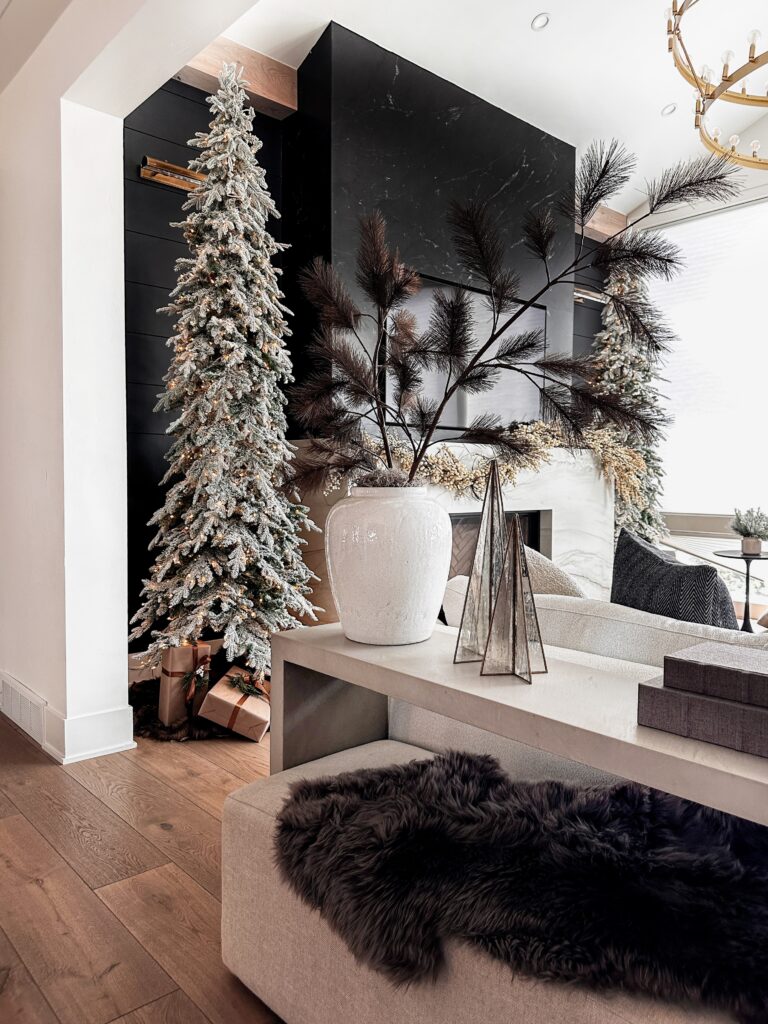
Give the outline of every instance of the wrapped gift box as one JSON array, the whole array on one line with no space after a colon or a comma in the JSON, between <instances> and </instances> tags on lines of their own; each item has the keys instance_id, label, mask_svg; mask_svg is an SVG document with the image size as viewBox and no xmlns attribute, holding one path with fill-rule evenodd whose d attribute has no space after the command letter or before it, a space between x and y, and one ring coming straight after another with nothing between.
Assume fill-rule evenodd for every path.
<instances>
[{"instance_id":1,"label":"wrapped gift box","mask_svg":"<svg viewBox=\"0 0 768 1024\"><path fill-rule=\"evenodd\" d=\"M190 674L205 668L211 659L211 645L207 643L196 643L167 649L163 652L158 712L158 717L164 725L169 726L183 719L187 713L186 703L188 696L192 697Z\"/></svg>"},{"instance_id":2,"label":"wrapped gift box","mask_svg":"<svg viewBox=\"0 0 768 1024\"><path fill-rule=\"evenodd\" d=\"M234 677L245 674L240 669L234 668L208 690L199 712L200 716L225 727L256 742L262 739L270 725L270 704L268 698L245 694L232 684Z\"/></svg>"},{"instance_id":3,"label":"wrapped gift box","mask_svg":"<svg viewBox=\"0 0 768 1024\"><path fill-rule=\"evenodd\" d=\"M158 656L150 654L146 651L128 654L128 665L129 687L136 683L161 677L161 660ZM223 639L210 640L210 655L212 659L223 647Z\"/></svg>"}]
</instances>

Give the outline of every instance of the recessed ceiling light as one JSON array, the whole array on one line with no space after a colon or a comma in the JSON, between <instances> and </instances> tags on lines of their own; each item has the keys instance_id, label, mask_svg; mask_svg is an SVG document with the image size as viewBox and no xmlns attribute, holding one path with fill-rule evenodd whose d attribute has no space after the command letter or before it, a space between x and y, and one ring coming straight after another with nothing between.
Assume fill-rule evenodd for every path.
<instances>
[{"instance_id":1,"label":"recessed ceiling light","mask_svg":"<svg viewBox=\"0 0 768 1024\"><path fill-rule=\"evenodd\" d=\"M677 108L677 104L673 102L664 106L661 110L661 116L666 117L670 116L676 112Z\"/></svg>"},{"instance_id":2,"label":"recessed ceiling light","mask_svg":"<svg viewBox=\"0 0 768 1024\"><path fill-rule=\"evenodd\" d=\"M547 27L550 21L550 15L545 12L541 12L532 19L530 27L534 31L541 31Z\"/></svg>"}]
</instances>

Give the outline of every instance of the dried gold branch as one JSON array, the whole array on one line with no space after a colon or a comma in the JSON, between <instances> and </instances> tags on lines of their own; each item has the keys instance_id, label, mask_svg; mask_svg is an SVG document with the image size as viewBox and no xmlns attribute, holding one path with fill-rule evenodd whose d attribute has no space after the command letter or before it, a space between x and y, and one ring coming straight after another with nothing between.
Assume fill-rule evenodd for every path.
<instances>
[{"instance_id":1,"label":"dried gold branch","mask_svg":"<svg viewBox=\"0 0 768 1024\"><path fill-rule=\"evenodd\" d=\"M583 448L593 452L603 475L614 484L618 496L628 503L640 504L643 500L641 481L645 470L645 462L640 454L622 442L620 435L610 428L585 429L583 436ZM423 456L416 477L418 481L446 488L459 498L469 495L482 496L485 487L490 457L478 454L470 461L463 460L454 448L448 442ZM515 458L514 462L497 457L502 485L514 485L521 471L537 472L550 461L553 451L560 448L573 448L566 441L560 428L550 423L538 421L518 427L520 435L528 441L531 450L524 456ZM389 443L394 463L407 473L412 466L413 452L405 440L390 433ZM363 441L372 453L381 454L382 446L376 438L366 434Z\"/></svg>"}]
</instances>

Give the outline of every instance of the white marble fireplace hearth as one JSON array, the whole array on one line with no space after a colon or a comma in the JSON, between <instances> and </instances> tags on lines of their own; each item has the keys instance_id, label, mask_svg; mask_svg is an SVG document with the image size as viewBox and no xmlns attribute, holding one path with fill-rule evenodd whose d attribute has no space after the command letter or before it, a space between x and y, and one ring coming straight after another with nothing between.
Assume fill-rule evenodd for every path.
<instances>
[{"instance_id":1,"label":"white marble fireplace hearth","mask_svg":"<svg viewBox=\"0 0 768 1024\"><path fill-rule=\"evenodd\" d=\"M540 550L576 579L588 597L605 600L610 597L614 543L614 486L605 479L593 454L585 450L571 452L564 449L552 449L549 462L535 472L521 472L516 483L505 487L503 493L505 511L540 512ZM306 562L323 582L316 587L315 602L328 610L334 609L333 599L325 581L327 573L324 555L324 533L314 532L308 535L304 555ZM457 497L445 488L429 485L429 494L452 514L471 514L481 512L482 497ZM330 507L347 495L346 489L341 488L327 494L317 493L307 496L311 517L322 532ZM469 463L492 452L487 448L455 444L450 447ZM336 621L333 615L319 621Z\"/></svg>"},{"instance_id":2,"label":"white marble fireplace hearth","mask_svg":"<svg viewBox=\"0 0 768 1024\"><path fill-rule=\"evenodd\" d=\"M590 452L553 449L549 462L536 472L526 471L519 474L516 484L503 487L504 511L539 511L541 515L541 551L576 579L588 597L607 600L610 596L614 545L614 487L602 474L595 456ZM451 513L472 513L481 510L482 498L457 497L443 487L429 486L429 494ZM470 463L478 457L478 448L453 444L451 448Z\"/></svg>"}]
</instances>

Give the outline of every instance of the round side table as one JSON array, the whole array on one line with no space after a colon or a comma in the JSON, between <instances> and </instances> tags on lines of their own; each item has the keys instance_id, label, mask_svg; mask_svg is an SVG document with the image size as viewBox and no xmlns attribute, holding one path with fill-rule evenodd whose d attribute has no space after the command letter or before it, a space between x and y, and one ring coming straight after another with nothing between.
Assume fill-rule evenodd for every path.
<instances>
[{"instance_id":1,"label":"round side table","mask_svg":"<svg viewBox=\"0 0 768 1024\"><path fill-rule=\"evenodd\" d=\"M745 596L744 617L741 629L746 632L753 633L753 629L750 616L750 579L751 563L754 561L768 560L768 552L764 552L760 554L746 554L738 549L730 549L726 550L715 551L714 555L718 557L732 559L743 559L746 564L746 579Z\"/></svg>"}]
</instances>

